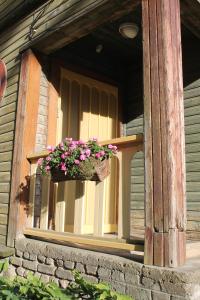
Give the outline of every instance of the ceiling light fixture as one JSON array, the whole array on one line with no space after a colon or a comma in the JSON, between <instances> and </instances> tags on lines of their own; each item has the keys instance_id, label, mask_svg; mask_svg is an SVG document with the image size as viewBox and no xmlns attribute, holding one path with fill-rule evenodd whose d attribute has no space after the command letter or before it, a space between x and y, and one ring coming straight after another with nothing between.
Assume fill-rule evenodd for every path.
<instances>
[{"instance_id":1,"label":"ceiling light fixture","mask_svg":"<svg viewBox=\"0 0 200 300\"><path fill-rule=\"evenodd\" d=\"M121 35L125 38L133 39L134 38L137 36L139 30L138 26L134 23L122 23L119 28L119 31Z\"/></svg>"}]
</instances>

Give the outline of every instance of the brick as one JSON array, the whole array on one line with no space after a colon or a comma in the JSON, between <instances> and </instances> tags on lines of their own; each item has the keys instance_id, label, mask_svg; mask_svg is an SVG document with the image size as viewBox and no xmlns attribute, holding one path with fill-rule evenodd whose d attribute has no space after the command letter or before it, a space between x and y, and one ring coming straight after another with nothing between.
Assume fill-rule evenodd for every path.
<instances>
[{"instance_id":1,"label":"brick","mask_svg":"<svg viewBox=\"0 0 200 300\"><path fill-rule=\"evenodd\" d=\"M58 268L55 273L56 275L56 277L60 278L58 279L63 279L71 281L75 280L74 279L72 272L68 270L64 270L63 268L59 267Z\"/></svg>"},{"instance_id":2,"label":"brick","mask_svg":"<svg viewBox=\"0 0 200 300\"><path fill-rule=\"evenodd\" d=\"M81 263L77 263L75 269L80 272L83 273L85 273L85 269L83 264Z\"/></svg>"},{"instance_id":3,"label":"brick","mask_svg":"<svg viewBox=\"0 0 200 300\"><path fill-rule=\"evenodd\" d=\"M29 270L25 270L24 275L24 276L26 279L28 275L31 274L32 274L33 276L34 272Z\"/></svg>"},{"instance_id":4,"label":"brick","mask_svg":"<svg viewBox=\"0 0 200 300\"><path fill-rule=\"evenodd\" d=\"M16 249L22 252L25 252L26 251L26 247L28 242L26 238L19 238L21 239L16 239L15 246Z\"/></svg>"},{"instance_id":5,"label":"brick","mask_svg":"<svg viewBox=\"0 0 200 300\"><path fill-rule=\"evenodd\" d=\"M124 279L124 273L121 272L117 270L114 270L112 273L112 280L116 281L120 281L121 282L122 281L123 283Z\"/></svg>"},{"instance_id":6,"label":"brick","mask_svg":"<svg viewBox=\"0 0 200 300\"><path fill-rule=\"evenodd\" d=\"M75 266L75 263L70 261L64 261L64 267L67 269L73 270Z\"/></svg>"},{"instance_id":7,"label":"brick","mask_svg":"<svg viewBox=\"0 0 200 300\"><path fill-rule=\"evenodd\" d=\"M29 260L33 261L37 261L37 255L35 254L30 254L29 259Z\"/></svg>"},{"instance_id":8,"label":"brick","mask_svg":"<svg viewBox=\"0 0 200 300\"><path fill-rule=\"evenodd\" d=\"M16 250L15 255L18 257L22 257L23 253L23 252L17 249Z\"/></svg>"},{"instance_id":9,"label":"brick","mask_svg":"<svg viewBox=\"0 0 200 300\"><path fill-rule=\"evenodd\" d=\"M59 279L54 277L53 275L51 278L50 276L50 282L57 283L55 284L59 285Z\"/></svg>"},{"instance_id":10,"label":"brick","mask_svg":"<svg viewBox=\"0 0 200 300\"><path fill-rule=\"evenodd\" d=\"M56 265L59 267L63 267L63 263L64 265L63 261L64 260L58 259L56 261Z\"/></svg>"},{"instance_id":11,"label":"brick","mask_svg":"<svg viewBox=\"0 0 200 300\"><path fill-rule=\"evenodd\" d=\"M111 284L111 285L113 289L114 290L122 294L125 294L126 290L126 284L116 281L112 281Z\"/></svg>"},{"instance_id":12,"label":"brick","mask_svg":"<svg viewBox=\"0 0 200 300\"><path fill-rule=\"evenodd\" d=\"M149 290L143 289L140 287L136 287L132 285L128 285L126 289L126 294L134 298L134 300L151 300L151 291Z\"/></svg>"},{"instance_id":13,"label":"brick","mask_svg":"<svg viewBox=\"0 0 200 300\"><path fill-rule=\"evenodd\" d=\"M44 283L48 283L49 281L49 276L45 274L42 274L40 278Z\"/></svg>"},{"instance_id":14,"label":"brick","mask_svg":"<svg viewBox=\"0 0 200 300\"><path fill-rule=\"evenodd\" d=\"M94 254L88 254L86 258L85 260L84 258L84 264L88 265L97 266L98 266L99 260L97 255L95 254L97 253L92 253Z\"/></svg>"},{"instance_id":15,"label":"brick","mask_svg":"<svg viewBox=\"0 0 200 300\"><path fill-rule=\"evenodd\" d=\"M64 289L67 288L68 284L69 286L69 281L61 279L60 278L59 283L60 287Z\"/></svg>"},{"instance_id":16,"label":"brick","mask_svg":"<svg viewBox=\"0 0 200 300\"><path fill-rule=\"evenodd\" d=\"M38 272L49 275L54 275L56 268L55 266L51 265L38 264L38 269L37 267Z\"/></svg>"},{"instance_id":17,"label":"brick","mask_svg":"<svg viewBox=\"0 0 200 300\"><path fill-rule=\"evenodd\" d=\"M3 271L3 277L12 278L16 277L16 269L13 265L9 265L7 270L5 271Z\"/></svg>"},{"instance_id":18,"label":"brick","mask_svg":"<svg viewBox=\"0 0 200 300\"><path fill-rule=\"evenodd\" d=\"M25 259L29 259L30 255L28 252L24 252L23 255L24 260Z\"/></svg>"},{"instance_id":19,"label":"brick","mask_svg":"<svg viewBox=\"0 0 200 300\"><path fill-rule=\"evenodd\" d=\"M87 274L92 275L96 275L97 273L97 266L90 265L86 265L86 270Z\"/></svg>"},{"instance_id":20,"label":"brick","mask_svg":"<svg viewBox=\"0 0 200 300\"><path fill-rule=\"evenodd\" d=\"M45 261L47 265L54 265L54 260L51 258L46 258L46 261Z\"/></svg>"},{"instance_id":21,"label":"brick","mask_svg":"<svg viewBox=\"0 0 200 300\"><path fill-rule=\"evenodd\" d=\"M26 269L34 271L37 271L37 262L25 260L23 262L23 267Z\"/></svg>"},{"instance_id":22,"label":"brick","mask_svg":"<svg viewBox=\"0 0 200 300\"><path fill-rule=\"evenodd\" d=\"M98 274L100 278L104 278L109 280L111 277L111 270L100 267L98 270Z\"/></svg>"},{"instance_id":23,"label":"brick","mask_svg":"<svg viewBox=\"0 0 200 300\"><path fill-rule=\"evenodd\" d=\"M81 276L87 281L91 283L98 283L98 278L96 278L96 277L84 274Z\"/></svg>"},{"instance_id":24,"label":"brick","mask_svg":"<svg viewBox=\"0 0 200 300\"><path fill-rule=\"evenodd\" d=\"M136 273L132 273L126 272L125 275L125 282L129 284L139 285L140 281L140 276L135 274Z\"/></svg>"},{"instance_id":25,"label":"brick","mask_svg":"<svg viewBox=\"0 0 200 300\"><path fill-rule=\"evenodd\" d=\"M25 269L22 267L18 267L16 270L17 275L18 275L22 277L24 276Z\"/></svg>"},{"instance_id":26,"label":"brick","mask_svg":"<svg viewBox=\"0 0 200 300\"><path fill-rule=\"evenodd\" d=\"M11 257L10 260L10 262L12 265L21 267L22 265L22 258L18 257Z\"/></svg>"},{"instance_id":27,"label":"brick","mask_svg":"<svg viewBox=\"0 0 200 300\"><path fill-rule=\"evenodd\" d=\"M156 291L152 291L152 300L170 300L170 296L171 295L167 294L160 292Z\"/></svg>"},{"instance_id":28,"label":"brick","mask_svg":"<svg viewBox=\"0 0 200 300\"><path fill-rule=\"evenodd\" d=\"M145 288L153 290L160 291L161 287L159 282L157 282L154 280L150 278L144 277L142 279L142 284L144 287Z\"/></svg>"},{"instance_id":29,"label":"brick","mask_svg":"<svg viewBox=\"0 0 200 300\"><path fill-rule=\"evenodd\" d=\"M36 272L35 271L34 276L40 279L41 275L39 272Z\"/></svg>"},{"instance_id":30,"label":"brick","mask_svg":"<svg viewBox=\"0 0 200 300\"><path fill-rule=\"evenodd\" d=\"M37 257L39 262L41 263L45 263L46 258L44 257L46 256L44 256L40 254L39 253L38 257Z\"/></svg>"}]
</instances>

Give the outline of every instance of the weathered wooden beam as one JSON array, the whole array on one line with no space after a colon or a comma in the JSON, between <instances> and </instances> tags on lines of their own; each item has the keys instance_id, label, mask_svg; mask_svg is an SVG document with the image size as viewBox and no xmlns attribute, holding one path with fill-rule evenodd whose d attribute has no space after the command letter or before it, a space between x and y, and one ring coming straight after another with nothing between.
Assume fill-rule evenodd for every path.
<instances>
[{"instance_id":1,"label":"weathered wooden beam","mask_svg":"<svg viewBox=\"0 0 200 300\"><path fill-rule=\"evenodd\" d=\"M117 1L103 0L91 1L87 1L87 6L85 1L80 1L80 6L77 12L72 15L67 16L65 20L58 26L57 26L48 32L43 33L36 38L36 40L31 42L31 46L33 46L45 53L48 54L56 50L61 48L70 43L88 34L98 27L104 23L108 22L113 21L125 15L134 10L135 7L139 4L141 0L129 0Z\"/></svg>"},{"instance_id":2,"label":"weathered wooden beam","mask_svg":"<svg viewBox=\"0 0 200 300\"><path fill-rule=\"evenodd\" d=\"M181 20L185 27L189 29L193 34L199 38L200 38L200 1L198 0L182 0L180 1L181 9Z\"/></svg>"},{"instance_id":3,"label":"weathered wooden beam","mask_svg":"<svg viewBox=\"0 0 200 300\"><path fill-rule=\"evenodd\" d=\"M10 202L9 219L8 230L7 245L13 247L17 233L21 233L27 219L28 209L28 200L29 196L28 193L29 181L28 177L30 174L30 165L26 158L27 153L34 151L36 135L36 130L38 110L39 100L39 91L40 85L41 67L35 56L31 50L27 50L22 56L19 90L16 126L13 161L12 168L12 178Z\"/></svg>"},{"instance_id":4,"label":"weathered wooden beam","mask_svg":"<svg viewBox=\"0 0 200 300\"><path fill-rule=\"evenodd\" d=\"M174 267L185 263L185 233L186 219L185 196L185 160L184 117L183 97L181 39L180 24L180 11L179 0L142 0L143 34L144 88L144 112L145 134L145 259L145 263L154 265Z\"/></svg>"}]
</instances>

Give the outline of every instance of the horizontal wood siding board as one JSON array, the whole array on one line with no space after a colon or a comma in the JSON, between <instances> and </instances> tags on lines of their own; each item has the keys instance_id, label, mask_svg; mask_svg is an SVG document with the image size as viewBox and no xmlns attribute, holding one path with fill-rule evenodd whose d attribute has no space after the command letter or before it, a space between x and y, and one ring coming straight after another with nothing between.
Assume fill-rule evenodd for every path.
<instances>
[{"instance_id":1,"label":"horizontal wood siding board","mask_svg":"<svg viewBox=\"0 0 200 300\"><path fill-rule=\"evenodd\" d=\"M3 204L8 204L9 202L9 194L7 193L0 192L0 203Z\"/></svg>"},{"instance_id":2,"label":"horizontal wood siding board","mask_svg":"<svg viewBox=\"0 0 200 300\"><path fill-rule=\"evenodd\" d=\"M200 222L200 149L200 79L199 79L186 86L184 94L185 114L185 123L186 145L186 164L187 198L187 207L188 229L191 233L190 236L195 238L195 232L198 232L200 237L200 224L197 222ZM144 170L143 168L144 164L143 155L134 157L132 161L131 166L131 233L137 232L138 228L140 228L144 221ZM126 135L134 134L141 131L143 126L143 114L139 117L134 118L125 125Z\"/></svg>"}]
</instances>

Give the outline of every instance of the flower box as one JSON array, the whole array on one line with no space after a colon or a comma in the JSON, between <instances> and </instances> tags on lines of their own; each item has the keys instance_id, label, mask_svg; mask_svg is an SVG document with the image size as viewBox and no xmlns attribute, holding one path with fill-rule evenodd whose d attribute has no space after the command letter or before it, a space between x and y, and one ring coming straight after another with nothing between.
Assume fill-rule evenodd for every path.
<instances>
[{"instance_id":1,"label":"flower box","mask_svg":"<svg viewBox=\"0 0 200 300\"><path fill-rule=\"evenodd\" d=\"M117 153L117 147L112 145L102 146L98 144L96 139L92 139L87 142L79 141L74 141L70 138L66 138L65 140L60 143L57 147L48 146L48 150L52 151L48 155L45 159L39 159L38 164L42 174L46 174L50 172L51 176L53 182L58 182L72 180L79 180L83 181L87 180L92 181L102 181L110 174L109 159Z\"/></svg>"},{"instance_id":2,"label":"flower box","mask_svg":"<svg viewBox=\"0 0 200 300\"><path fill-rule=\"evenodd\" d=\"M103 181L110 173L110 168L109 161L110 160L106 159L102 161L93 162L95 161L91 162L89 168L85 166L88 165L88 162L83 162L81 163L82 167L82 172L80 172L80 174L73 175L71 176L64 171L57 169L52 169L51 172L51 178L54 183L59 182L71 180L75 180L86 181L86 180L93 181Z\"/></svg>"}]
</instances>

